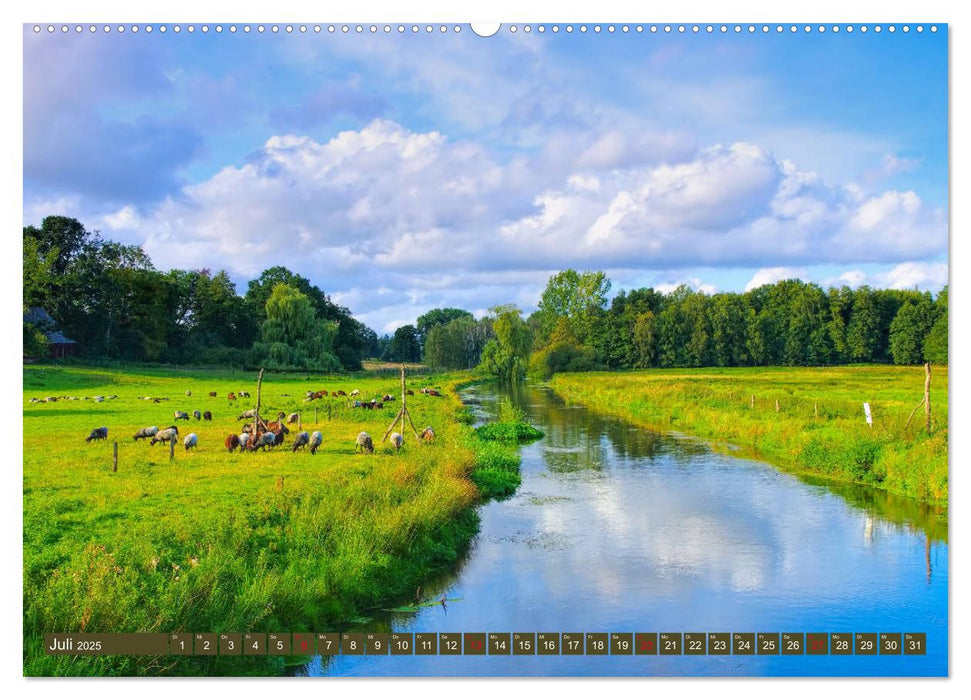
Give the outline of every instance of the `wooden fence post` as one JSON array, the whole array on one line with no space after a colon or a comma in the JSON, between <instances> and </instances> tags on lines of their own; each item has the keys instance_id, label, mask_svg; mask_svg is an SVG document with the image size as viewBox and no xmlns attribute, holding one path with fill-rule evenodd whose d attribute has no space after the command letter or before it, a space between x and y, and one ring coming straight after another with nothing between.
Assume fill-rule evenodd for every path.
<instances>
[{"instance_id":1,"label":"wooden fence post","mask_svg":"<svg viewBox=\"0 0 971 700\"><path fill-rule=\"evenodd\" d=\"M118 444L116 440L113 444L113 472L117 472L118 464Z\"/></svg>"},{"instance_id":2,"label":"wooden fence post","mask_svg":"<svg viewBox=\"0 0 971 700\"><path fill-rule=\"evenodd\" d=\"M173 438L169 441L170 447L170 461L174 459L175 453L175 442L176 442L175 438Z\"/></svg>"},{"instance_id":3,"label":"wooden fence post","mask_svg":"<svg viewBox=\"0 0 971 700\"><path fill-rule=\"evenodd\" d=\"M776 399L775 404L775 409L777 413L780 411L780 406L779 401L780 400Z\"/></svg>"},{"instance_id":4,"label":"wooden fence post","mask_svg":"<svg viewBox=\"0 0 971 700\"><path fill-rule=\"evenodd\" d=\"M814 401L814 422L819 419L818 418L818 403Z\"/></svg>"},{"instance_id":5,"label":"wooden fence post","mask_svg":"<svg viewBox=\"0 0 971 700\"><path fill-rule=\"evenodd\" d=\"M254 423L256 432L259 432L261 428L260 423L261 390L264 369L261 368L258 375L257 398Z\"/></svg>"},{"instance_id":6,"label":"wooden fence post","mask_svg":"<svg viewBox=\"0 0 971 700\"><path fill-rule=\"evenodd\" d=\"M282 491L284 486L284 476L278 476L276 482L276 488L278 491Z\"/></svg>"},{"instance_id":7,"label":"wooden fence post","mask_svg":"<svg viewBox=\"0 0 971 700\"><path fill-rule=\"evenodd\" d=\"M317 425L318 421L318 410L316 406L314 408L314 424Z\"/></svg>"},{"instance_id":8,"label":"wooden fence post","mask_svg":"<svg viewBox=\"0 0 971 700\"><path fill-rule=\"evenodd\" d=\"M930 394L931 372L931 366L930 362L925 362L925 390L924 394L925 414L925 427L928 433L931 429L931 401Z\"/></svg>"},{"instance_id":9,"label":"wooden fence post","mask_svg":"<svg viewBox=\"0 0 971 700\"><path fill-rule=\"evenodd\" d=\"M751 395L750 404L750 406L753 410L755 406L755 396L753 395Z\"/></svg>"}]
</instances>

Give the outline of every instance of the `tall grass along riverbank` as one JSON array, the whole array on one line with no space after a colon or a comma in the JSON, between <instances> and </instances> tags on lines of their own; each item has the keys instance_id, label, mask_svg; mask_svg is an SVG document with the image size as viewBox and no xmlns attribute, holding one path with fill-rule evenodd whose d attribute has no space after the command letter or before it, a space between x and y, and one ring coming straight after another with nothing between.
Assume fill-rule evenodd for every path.
<instances>
[{"instance_id":1,"label":"tall grass along riverbank","mask_svg":"<svg viewBox=\"0 0 971 700\"><path fill-rule=\"evenodd\" d=\"M261 415L274 420L278 411L301 413L302 430L322 432L323 442L317 453L291 452L297 424L280 447L261 453L229 453L223 444L227 435L241 432L240 414L256 404L254 373L140 369L136 371L31 366L24 368L24 673L30 675L282 673L284 659L45 656L41 636L48 632L262 632L319 631L365 620L372 607L408 598L429 575L454 563L478 528L474 505L483 495L472 480L477 460L490 469L496 465L476 455L481 442L467 423L454 387L469 380L468 374L409 376L408 406L419 431L429 424L437 433L433 443L419 446L409 428L401 452L380 441L401 403L398 377L267 375L263 384ZM196 432L199 446L187 452L179 441L171 461L168 448L132 438L143 426L169 427L175 410L188 411L191 420L178 422L181 437ZM391 393L396 399L375 410L355 409L347 396L333 397L335 390L360 390L363 401ZM374 455L357 454L354 439L364 429L374 439ZM108 426L108 441L84 441L92 429ZM504 454L501 467L518 473L518 455ZM307 403L306 390L329 390L329 397ZM416 390L424 385L440 389L442 397L424 395ZM228 401L228 393L249 390L251 398ZM212 412L212 421L192 419L195 410ZM119 442L117 471L113 471L112 442Z\"/></svg>"},{"instance_id":2,"label":"tall grass along riverbank","mask_svg":"<svg viewBox=\"0 0 971 700\"><path fill-rule=\"evenodd\" d=\"M929 433L925 428L923 407L907 422L924 393L924 367L869 365L828 368L755 368L659 370L619 373L583 373L555 375L549 385L566 400L619 416L646 427L681 432L705 438L734 452L757 456L788 470L873 486L921 500L947 505L948 493L948 368L933 366L931 388L932 419ZM863 402L871 404L873 427L865 420Z\"/></svg>"}]
</instances>

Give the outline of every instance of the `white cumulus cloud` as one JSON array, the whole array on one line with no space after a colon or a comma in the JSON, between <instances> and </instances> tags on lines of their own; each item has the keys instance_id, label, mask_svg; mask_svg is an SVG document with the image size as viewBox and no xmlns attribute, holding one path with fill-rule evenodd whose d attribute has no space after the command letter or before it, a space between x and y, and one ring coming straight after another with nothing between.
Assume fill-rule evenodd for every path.
<instances>
[{"instance_id":1,"label":"white cumulus cloud","mask_svg":"<svg viewBox=\"0 0 971 700\"><path fill-rule=\"evenodd\" d=\"M807 274L804 269L787 267L772 267L759 269L745 286L745 291L747 292L767 284L771 284L788 279L807 279Z\"/></svg>"},{"instance_id":2,"label":"white cumulus cloud","mask_svg":"<svg viewBox=\"0 0 971 700\"><path fill-rule=\"evenodd\" d=\"M545 153L498 158L475 140L455 140L440 131L417 132L393 121L379 119L358 130L343 131L324 142L296 134L275 134L247 162L226 167L145 212L129 205L102 213L99 220L123 239L141 242L160 268L207 266L248 278L273 265L284 265L306 276L378 328L386 328L436 305L482 308L509 301L531 309L549 274L563 267L665 271L696 268L757 268L750 286L802 274L805 267L819 265L899 264L938 258L946 251L946 212L928 208L914 192L893 190L871 195L852 185L832 185L754 143L715 145L665 163L643 159L628 167L590 168L547 163ZM905 285L917 272L902 270L892 283ZM395 291L394 296L374 292L378 287ZM715 291L698 280L694 288Z\"/></svg>"}]
</instances>

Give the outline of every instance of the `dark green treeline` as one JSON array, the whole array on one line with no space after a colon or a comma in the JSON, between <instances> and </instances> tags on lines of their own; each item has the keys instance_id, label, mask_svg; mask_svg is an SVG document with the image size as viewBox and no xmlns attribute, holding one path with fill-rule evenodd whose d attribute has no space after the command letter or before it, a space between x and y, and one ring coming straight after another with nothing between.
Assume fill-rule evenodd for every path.
<instances>
[{"instance_id":1,"label":"dark green treeline","mask_svg":"<svg viewBox=\"0 0 971 700\"><path fill-rule=\"evenodd\" d=\"M23 228L23 308L42 307L52 316L59 331L76 342L80 357L188 364L247 366L259 365L274 369L318 369L326 371L360 369L362 359L378 354L378 335L351 316L349 309L333 303L321 289L283 267L271 267L249 283L241 296L225 271L213 272L207 269L158 271L141 247L119 244L87 230L77 219L49 215L39 228L30 226ZM24 355L43 357L47 352L44 324L24 323Z\"/></svg>"}]
</instances>

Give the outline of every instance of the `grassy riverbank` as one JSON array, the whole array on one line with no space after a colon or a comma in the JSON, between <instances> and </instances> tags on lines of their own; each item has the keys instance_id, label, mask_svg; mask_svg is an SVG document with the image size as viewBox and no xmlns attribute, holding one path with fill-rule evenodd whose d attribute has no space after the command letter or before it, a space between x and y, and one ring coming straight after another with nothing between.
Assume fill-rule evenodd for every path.
<instances>
[{"instance_id":1,"label":"grassy riverbank","mask_svg":"<svg viewBox=\"0 0 971 700\"><path fill-rule=\"evenodd\" d=\"M657 370L621 373L584 373L556 375L549 384L567 400L628 419L643 426L698 436L743 454L755 455L790 471L874 486L924 501L946 504L948 497L948 374L946 366L932 368L932 429L926 432L922 407L907 426L907 419L924 394L924 368L879 365L826 368L754 368ZM873 428L866 425L862 403L869 402L873 413Z\"/></svg>"},{"instance_id":2,"label":"grassy riverbank","mask_svg":"<svg viewBox=\"0 0 971 700\"><path fill-rule=\"evenodd\" d=\"M469 380L468 374L409 376L409 388L438 387L444 396L409 395L408 405L417 427L434 426L436 442L419 447L409 429L400 454L380 440L400 405L400 384L396 376L342 376L266 375L261 415L300 411L304 431L321 430L324 442L317 454L290 452L296 425L283 446L266 453L229 454L222 444L228 433L241 431L237 415L255 404L255 375L238 372L30 367L24 367L24 671L27 675L178 674L271 674L282 671L282 660L121 657L53 657L42 654L44 632L317 631L361 621L373 606L408 597L428 575L454 562L478 529L474 506L482 495L472 480L480 442L466 423L454 387ZM180 434L198 433L198 448L187 453L179 443L171 462L168 448L131 439L139 427L172 425L174 410L213 412L213 421L179 421ZM364 400L390 392L398 399L377 410L353 409L344 397L305 403L305 390L360 390ZM355 436L363 429L374 437L375 455L355 454ZM109 427L109 441L86 443L84 438L99 425ZM229 403L227 393L248 389L254 397ZM30 404L29 398L73 396L79 399ZM112 441L119 442L118 471L112 471ZM518 470L518 457L505 457L504 468ZM118 395L99 403L83 397ZM145 396L169 399L158 403L141 399Z\"/></svg>"}]
</instances>

